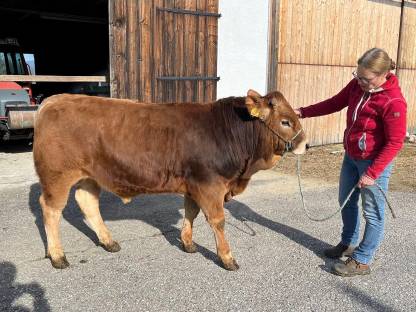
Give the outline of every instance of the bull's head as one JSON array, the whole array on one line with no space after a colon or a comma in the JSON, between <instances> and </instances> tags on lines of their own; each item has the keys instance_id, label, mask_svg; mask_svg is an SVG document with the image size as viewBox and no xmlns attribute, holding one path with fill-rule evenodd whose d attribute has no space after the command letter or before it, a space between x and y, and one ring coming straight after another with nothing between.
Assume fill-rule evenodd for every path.
<instances>
[{"instance_id":1,"label":"bull's head","mask_svg":"<svg viewBox=\"0 0 416 312\"><path fill-rule=\"evenodd\" d=\"M290 151L296 154L302 154L306 151L307 143L306 136L295 112L281 93L277 91L262 96L254 90L248 90L246 100L246 105L250 115L261 120L265 126L276 138L277 145L275 148L276 153L281 153L284 151Z\"/></svg>"}]
</instances>

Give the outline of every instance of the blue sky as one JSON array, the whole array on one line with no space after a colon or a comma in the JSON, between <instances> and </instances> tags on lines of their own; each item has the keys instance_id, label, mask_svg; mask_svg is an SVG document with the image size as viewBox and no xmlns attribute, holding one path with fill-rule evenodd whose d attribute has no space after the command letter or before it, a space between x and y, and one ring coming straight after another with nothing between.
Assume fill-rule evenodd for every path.
<instances>
[{"instance_id":1,"label":"blue sky","mask_svg":"<svg viewBox=\"0 0 416 312\"><path fill-rule=\"evenodd\" d=\"M24 57L26 62L30 68L32 76L33 75L35 74L35 63L34 54L28 54L24 53Z\"/></svg>"}]
</instances>

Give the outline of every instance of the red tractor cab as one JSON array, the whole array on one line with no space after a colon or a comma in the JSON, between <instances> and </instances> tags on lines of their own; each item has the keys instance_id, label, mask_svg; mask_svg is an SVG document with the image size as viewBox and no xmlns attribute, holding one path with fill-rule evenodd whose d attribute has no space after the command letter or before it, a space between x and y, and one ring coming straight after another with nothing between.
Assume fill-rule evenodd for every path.
<instances>
[{"instance_id":1,"label":"red tractor cab","mask_svg":"<svg viewBox=\"0 0 416 312\"><path fill-rule=\"evenodd\" d=\"M0 140L25 139L30 139L33 135L33 129L36 112L38 105L32 95L32 91L30 83L19 84L13 81L13 77L10 76L10 81L0 81ZM24 56L16 39L7 38L9 39L0 40L0 75L29 75L30 71L29 67L26 62Z\"/></svg>"},{"instance_id":2,"label":"red tractor cab","mask_svg":"<svg viewBox=\"0 0 416 312\"><path fill-rule=\"evenodd\" d=\"M16 38L7 38L5 39L0 39L0 75L32 75L31 68L27 63L23 52ZM20 83L21 86L26 90L29 95L32 104L36 104L37 100L33 97L32 90L32 86L30 82L28 83Z\"/></svg>"}]
</instances>

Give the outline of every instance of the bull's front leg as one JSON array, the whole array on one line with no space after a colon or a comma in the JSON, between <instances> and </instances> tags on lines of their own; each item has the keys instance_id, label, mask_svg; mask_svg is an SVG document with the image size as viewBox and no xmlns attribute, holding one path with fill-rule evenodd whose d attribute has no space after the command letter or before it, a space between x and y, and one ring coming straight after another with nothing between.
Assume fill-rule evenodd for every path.
<instances>
[{"instance_id":1,"label":"bull's front leg","mask_svg":"<svg viewBox=\"0 0 416 312\"><path fill-rule=\"evenodd\" d=\"M224 198L226 191L225 187L218 190L218 185L210 187L200 188L204 190L204 194L193 194L193 198L203 212L214 233L216 242L217 253L224 266L225 269L234 271L238 270L239 266L233 257L228 243L225 237L224 229L225 225L224 206Z\"/></svg>"},{"instance_id":2,"label":"bull's front leg","mask_svg":"<svg viewBox=\"0 0 416 312\"><path fill-rule=\"evenodd\" d=\"M224 229L225 225L225 221L223 207L221 207L222 212L219 211L209 216L207 216L207 220L213 230L215 236L217 249L217 253L223 264L225 269L229 270L234 271L239 269L239 265L233 257L228 243L225 237Z\"/></svg>"}]
</instances>

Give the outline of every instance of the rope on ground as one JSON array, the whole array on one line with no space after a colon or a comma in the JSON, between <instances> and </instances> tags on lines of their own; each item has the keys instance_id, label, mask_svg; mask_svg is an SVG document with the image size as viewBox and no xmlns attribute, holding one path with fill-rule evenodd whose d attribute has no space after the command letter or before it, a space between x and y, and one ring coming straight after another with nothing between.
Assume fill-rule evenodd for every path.
<instances>
[{"instance_id":1,"label":"rope on ground","mask_svg":"<svg viewBox=\"0 0 416 312\"><path fill-rule=\"evenodd\" d=\"M338 210L328 216L321 218L316 218L311 215L308 211L306 207L300 176L300 167L301 157L302 156L298 155L297 160L297 172L298 184L300 192L302 204L303 209L306 215L310 220L320 222L325 221L331 218L343 210L346 204L352 195L355 190L358 186L358 184L355 185L351 190L346 198L341 205ZM393 218L396 218L396 214L395 214L391 205L385 193L382 189L379 184L375 183L375 185L376 185L383 195L389 208Z\"/></svg>"},{"instance_id":2,"label":"rope on ground","mask_svg":"<svg viewBox=\"0 0 416 312\"><path fill-rule=\"evenodd\" d=\"M251 236L255 236L256 235L256 231L249 225L247 223L248 220L244 217L242 215L239 219L239 221L250 231L246 231L235 225L227 221L225 222L228 224L234 227L238 230L242 232Z\"/></svg>"}]
</instances>

